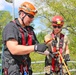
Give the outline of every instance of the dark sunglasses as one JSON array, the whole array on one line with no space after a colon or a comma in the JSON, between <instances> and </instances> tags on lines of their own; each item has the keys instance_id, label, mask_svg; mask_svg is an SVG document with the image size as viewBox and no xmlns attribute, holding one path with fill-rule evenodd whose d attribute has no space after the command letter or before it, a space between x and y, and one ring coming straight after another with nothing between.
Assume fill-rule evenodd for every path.
<instances>
[{"instance_id":1,"label":"dark sunglasses","mask_svg":"<svg viewBox=\"0 0 76 75\"><path fill-rule=\"evenodd\" d=\"M30 18L34 18L34 16L30 14L27 13L26 15Z\"/></svg>"},{"instance_id":2,"label":"dark sunglasses","mask_svg":"<svg viewBox=\"0 0 76 75\"><path fill-rule=\"evenodd\" d=\"M53 26L53 28L61 28L63 26Z\"/></svg>"}]
</instances>

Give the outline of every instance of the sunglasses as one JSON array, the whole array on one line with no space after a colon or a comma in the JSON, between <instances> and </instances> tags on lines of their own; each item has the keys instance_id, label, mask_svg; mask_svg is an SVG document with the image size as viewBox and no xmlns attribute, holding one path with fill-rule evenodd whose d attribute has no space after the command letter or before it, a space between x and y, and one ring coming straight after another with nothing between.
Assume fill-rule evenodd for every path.
<instances>
[{"instance_id":1,"label":"sunglasses","mask_svg":"<svg viewBox=\"0 0 76 75\"><path fill-rule=\"evenodd\" d=\"M27 13L26 15L30 18L34 18L34 16L30 14Z\"/></svg>"},{"instance_id":2,"label":"sunglasses","mask_svg":"<svg viewBox=\"0 0 76 75\"><path fill-rule=\"evenodd\" d=\"M61 28L63 26L53 26L53 28Z\"/></svg>"}]
</instances>

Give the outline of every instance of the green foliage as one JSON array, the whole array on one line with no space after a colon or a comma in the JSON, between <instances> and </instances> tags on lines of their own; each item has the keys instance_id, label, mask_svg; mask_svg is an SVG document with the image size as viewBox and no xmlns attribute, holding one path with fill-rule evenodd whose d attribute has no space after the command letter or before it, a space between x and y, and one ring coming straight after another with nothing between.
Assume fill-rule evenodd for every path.
<instances>
[{"instance_id":1,"label":"green foliage","mask_svg":"<svg viewBox=\"0 0 76 75\"><path fill-rule=\"evenodd\" d=\"M74 57L76 53L76 50L75 52L76 46L75 47L76 43L76 38L75 40L76 36L76 24L75 26L76 18L76 0L44 0L44 3L43 0L42 1L42 2L39 2L41 6L41 3L42 3L46 5L42 7L42 6L38 9L41 9L38 11L40 11L39 15L44 16L45 16L44 19L42 19L40 20L44 22L42 23L46 23L45 24L49 29L49 27L52 28L50 27L51 23L51 18L55 15L62 15L64 18L64 28L65 30L63 32L67 30L68 31L67 35L68 34L70 38L69 37L70 41L70 46L69 44L70 48L70 52L71 51L70 53L73 55L72 53L74 52ZM42 14L41 12L42 10ZM37 7L37 4L36 5ZM39 4L38 5L39 7Z\"/></svg>"},{"instance_id":2,"label":"green foliage","mask_svg":"<svg viewBox=\"0 0 76 75\"><path fill-rule=\"evenodd\" d=\"M37 34L37 38L40 43L44 43L44 36L47 34L45 33L41 32Z\"/></svg>"},{"instance_id":3,"label":"green foliage","mask_svg":"<svg viewBox=\"0 0 76 75\"><path fill-rule=\"evenodd\" d=\"M45 60L45 55L39 54L35 52L32 52L30 55L32 62L43 61ZM39 64L32 64L32 68L34 73L37 72L35 73L39 72L43 72L45 64L43 63Z\"/></svg>"},{"instance_id":4,"label":"green foliage","mask_svg":"<svg viewBox=\"0 0 76 75\"><path fill-rule=\"evenodd\" d=\"M70 54L71 60L76 60L75 57L76 59L76 35L72 34L69 35L70 45L69 46L70 50ZM71 36L71 37L70 38L70 36ZM73 57L74 57L74 58L73 59Z\"/></svg>"},{"instance_id":5,"label":"green foliage","mask_svg":"<svg viewBox=\"0 0 76 75\"><path fill-rule=\"evenodd\" d=\"M2 41L2 31L5 25L11 20L12 20L12 17L8 11L0 11L0 49L1 51Z\"/></svg>"},{"instance_id":6,"label":"green foliage","mask_svg":"<svg viewBox=\"0 0 76 75\"><path fill-rule=\"evenodd\" d=\"M4 26L5 25L11 20L12 20L12 17L8 11L0 11L0 26Z\"/></svg>"}]
</instances>

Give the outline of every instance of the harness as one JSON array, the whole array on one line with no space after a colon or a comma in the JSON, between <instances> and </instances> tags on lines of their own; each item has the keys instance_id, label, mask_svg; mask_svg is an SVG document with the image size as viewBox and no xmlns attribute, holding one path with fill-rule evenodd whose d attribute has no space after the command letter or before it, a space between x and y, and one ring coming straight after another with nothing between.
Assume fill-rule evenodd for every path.
<instances>
[{"instance_id":1,"label":"harness","mask_svg":"<svg viewBox=\"0 0 76 75\"><path fill-rule=\"evenodd\" d=\"M15 64L18 64L19 65L19 72L20 72L20 75L25 75L26 74L26 75L29 74L29 75L32 75L32 70L31 69L29 69L30 61L31 61L29 57L29 54L26 55L20 55L20 56L17 56L15 57L15 56L12 55L12 56L14 59L17 59L17 61L11 61L12 59L9 60L12 62L10 64L12 64L10 66ZM33 34L34 32L30 29L30 26L25 28L25 32L24 29L20 27L16 22L16 20L12 21L16 26L19 31L18 31L19 33L18 33L19 38L18 39L19 40L19 44L21 44L21 45L32 45L33 44L33 40L37 40L33 38L34 35ZM8 65L9 65L9 63L7 62L6 66L5 67L3 67L3 73L4 73L4 75L8 75ZM31 71L29 72L29 70ZM18 57L16 58L16 57ZM26 35L26 36L25 36ZM8 53L9 53L9 52ZM18 59L17 59L18 58ZM19 61L20 60L20 61ZM18 61L19 61L19 62ZM6 62L5 62L6 63ZM4 65L5 65L5 64ZM7 65L8 64L8 65Z\"/></svg>"},{"instance_id":2,"label":"harness","mask_svg":"<svg viewBox=\"0 0 76 75\"><path fill-rule=\"evenodd\" d=\"M55 52L60 51L61 55L62 54L63 48L62 50L64 39L64 35L62 33L60 34L59 43L59 49L57 49L57 45L58 41L57 40L57 36L52 33L52 35L51 33L52 38L56 39L52 41L53 51L52 50L53 54ZM52 58L52 68L51 68L54 73L55 71L56 66L55 65L56 61L55 63L55 58ZM60 57L60 62L62 62L61 58ZM56 54L56 57L58 57L58 54Z\"/></svg>"},{"instance_id":3,"label":"harness","mask_svg":"<svg viewBox=\"0 0 76 75\"><path fill-rule=\"evenodd\" d=\"M13 22L17 25L19 30L21 33L21 37L22 45L32 45L33 41L32 42L33 31L32 33L29 27L26 28L27 32L26 30L27 36L26 40L25 37L25 35L23 29L16 24L15 19ZM28 62L26 60L22 60L22 63L24 63L19 65L20 69L20 74L23 75L23 74L26 75L28 74ZM28 38L28 39L27 40L27 38ZM29 57L29 54L28 55Z\"/></svg>"}]
</instances>

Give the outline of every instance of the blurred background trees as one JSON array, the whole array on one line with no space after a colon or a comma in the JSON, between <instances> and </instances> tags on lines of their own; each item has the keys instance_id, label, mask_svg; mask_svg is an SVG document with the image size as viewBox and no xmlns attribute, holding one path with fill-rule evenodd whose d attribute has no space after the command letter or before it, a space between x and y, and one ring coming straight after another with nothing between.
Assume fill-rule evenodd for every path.
<instances>
[{"instance_id":1,"label":"blurred background trees","mask_svg":"<svg viewBox=\"0 0 76 75\"><path fill-rule=\"evenodd\" d=\"M43 17L45 18L40 20L44 23L46 23L44 24L48 27L46 28L50 28L50 32L52 28L51 25L51 18L55 15L62 15L64 18L64 23L65 21L64 27L62 31L64 33L67 35L68 35L70 42L69 49L70 47L70 53L73 57L73 54L75 57L76 51L76 46L75 48L76 42L76 23L75 25L76 21L76 1L74 0L40 0L38 5L38 2L36 2L36 4L37 8L39 4L38 14L42 16ZM45 32L47 31L45 30L44 30ZM72 57L71 59L73 59Z\"/></svg>"},{"instance_id":2,"label":"blurred background trees","mask_svg":"<svg viewBox=\"0 0 76 75\"><path fill-rule=\"evenodd\" d=\"M12 15L11 17L10 12L6 11L0 11L0 52L2 49L1 50L2 44L2 31L4 27L8 22L12 20Z\"/></svg>"}]
</instances>

